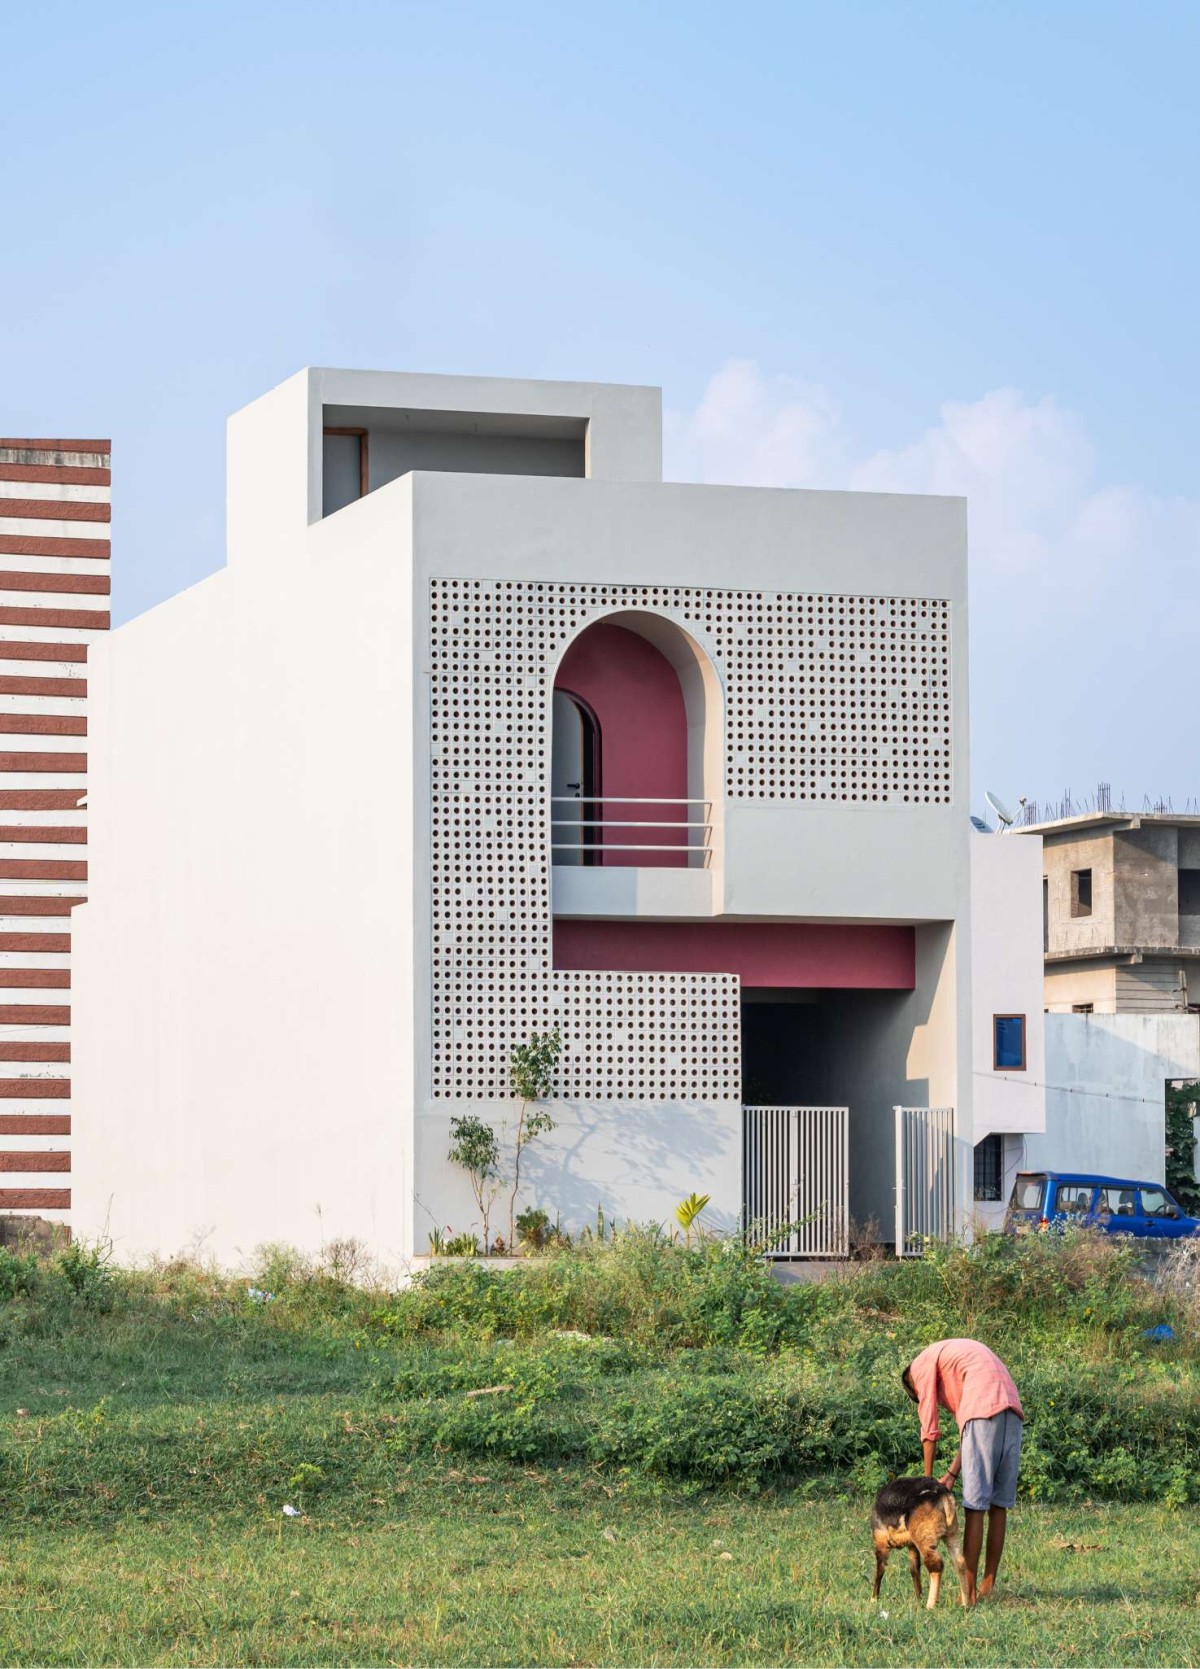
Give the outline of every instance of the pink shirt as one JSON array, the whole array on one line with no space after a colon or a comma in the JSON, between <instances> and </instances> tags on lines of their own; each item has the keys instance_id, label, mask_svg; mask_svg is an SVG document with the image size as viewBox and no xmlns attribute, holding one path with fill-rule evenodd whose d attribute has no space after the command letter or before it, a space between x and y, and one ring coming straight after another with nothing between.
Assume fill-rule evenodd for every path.
<instances>
[{"instance_id":1,"label":"pink shirt","mask_svg":"<svg viewBox=\"0 0 1200 1669\"><path fill-rule=\"evenodd\" d=\"M911 1379L917 1393L922 1441L939 1438L938 1405L946 1408L955 1416L960 1432L969 1420L987 1418L1009 1409L1023 1419L1023 1411L1015 1385L1004 1363L982 1343L967 1339L950 1339L933 1344L920 1353L911 1364Z\"/></svg>"}]
</instances>

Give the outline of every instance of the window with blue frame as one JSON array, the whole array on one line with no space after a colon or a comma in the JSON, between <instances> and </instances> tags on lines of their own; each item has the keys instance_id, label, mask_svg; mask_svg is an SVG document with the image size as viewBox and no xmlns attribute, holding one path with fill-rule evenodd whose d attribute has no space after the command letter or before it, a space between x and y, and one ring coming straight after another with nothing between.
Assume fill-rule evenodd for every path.
<instances>
[{"instance_id":1,"label":"window with blue frame","mask_svg":"<svg viewBox=\"0 0 1200 1669\"><path fill-rule=\"evenodd\" d=\"M1025 1014L998 1014L993 1016L994 1070L1021 1071L1026 1070Z\"/></svg>"}]
</instances>

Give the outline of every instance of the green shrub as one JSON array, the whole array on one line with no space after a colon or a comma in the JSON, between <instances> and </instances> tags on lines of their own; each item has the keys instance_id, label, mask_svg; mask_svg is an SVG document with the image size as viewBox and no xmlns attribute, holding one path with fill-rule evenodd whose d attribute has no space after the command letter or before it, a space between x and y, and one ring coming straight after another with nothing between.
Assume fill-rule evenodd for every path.
<instances>
[{"instance_id":1,"label":"green shrub","mask_svg":"<svg viewBox=\"0 0 1200 1669\"><path fill-rule=\"evenodd\" d=\"M0 1302L7 1303L19 1296L28 1295L34 1291L38 1281L38 1259L34 1253L18 1254L5 1247L0 1247Z\"/></svg>"},{"instance_id":2,"label":"green shrub","mask_svg":"<svg viewBox=\"0 0 1200 1669\"><path fill-rule=\"evenodd\" d=\"M296 1248L282 1242L269 1242L256 1247L252 1272L252 1282L257 1288L278 1295L292 1286L310 1282L314 1272L312 1260Z\"/></svg>"},{"instance_id":3,"label":"green shrub","mask_svg":"<svg viewBox=\"0 0 1200 1669\"><path fill-rule=\"evenodd\" d=\"M562 1420L535 1403L521 1403L503 1395L447 1401L406 1420L396 1439L413 1452L442 1451L466 1457L496 1457L513 1462L548 1463L568 1458L579 1449Z\"/></svg>"},{"instance_id":4,"label":"green shrub","mask_svg":"<svg viewBox=\"0 0 1200 1669\"><path fill-rule=\"evenodd\" d=\"M765 1352L803 1337L816 1302L813 1288L781 1286L761 1259L749 1256L737 1241L706 1241L692 1248L668 1242L657 1230L627 1229L572 1251L554 1251L504 1272L477 1265L432 1267L379 1315L380 1326L401 1336L448 1335L486 1339L501 1336L529 1336L564 1329L633 1339L660 1349L728 1344Z\"/></svg>"},{"instance_id":5,"label":"green shrub","mask_svg":"<svg viewBox=\"0 0 1200 1669\"><path fill-rule=\"evenodd\" d=\"M756 1485L781 1468L787 1455L788 1439L781 1401L757 1394L743 1379L711 1377L679 1380L662 1376L650 1395L619 1397L602 1413L589 1445L594 1459L701 1486L729 1482Z\"/></svg>"},{"instance_id":6,"label":"green shrub","mask_svg":"<svg viewBox=\"0 0 1200 1669\"><path fill-rule=\"evenodd\" d=\"M100 1248L73 1241L67 1244L54 1258L50 1266L52 1277L63 1284L71 1294L87 1308L105 1312L111 1309L114 1299L112 1272L108 1265L107 1256Z\"/></svg>"},{"instance_id":7,"label":"green shrub","mask_svg":"<svg viewBox=\"0 0 1200 1669\"><path fill-rule=\"evenodd\" d=\"M541 1251L546 1245L550 1237L551 1229L549 1214L540 1208L529 1208L517 1214L515 1221L517 1243L527 1251Z\"/></svg>"}]
</instances>

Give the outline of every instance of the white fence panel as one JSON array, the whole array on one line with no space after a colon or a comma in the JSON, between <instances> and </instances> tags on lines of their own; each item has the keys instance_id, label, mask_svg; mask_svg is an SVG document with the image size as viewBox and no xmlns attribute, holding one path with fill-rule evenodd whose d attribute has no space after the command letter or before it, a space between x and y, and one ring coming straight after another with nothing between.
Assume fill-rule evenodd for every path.
<instances>
[{"instance_id":1,"label":"white fence panel","mask_svg":"<svg viewBox=\"0 0 1200 1669\"><path fill-rule=\"evenodd\" d=\"M954 1234L956 1225L955 1124L953 1107L919 1108L895 1106L896 1173L895 1240L897 1256L921 1255L924 1239L947 1239Z\"/></svg>"},{"instance_id":2,"label":"white fence panel","mask_svg":"<svg viewBox=\"0 0 1200 1669\"><path fill-rule=\"evenodd\" d=\"M849 1249L849 1198L848 1109L844 1107L753 1107L743 1108L743 1200L745 1221L769 1230L789 1224L797 1225L773 1245L768 1255L775 1257L845 1257Z\"/></svg>"}]
</instances>

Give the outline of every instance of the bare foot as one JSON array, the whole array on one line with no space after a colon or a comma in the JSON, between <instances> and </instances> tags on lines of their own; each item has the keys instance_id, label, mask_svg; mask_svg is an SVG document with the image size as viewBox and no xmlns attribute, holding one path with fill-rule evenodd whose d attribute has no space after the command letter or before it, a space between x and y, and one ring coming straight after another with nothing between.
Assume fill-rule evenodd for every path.
<instances>
[{"instance_id":1,"label":"bare foot","mask_svg":"<svg viewBox=\"0 0 1200 1669\"><path fill-rule=\"evenodd\" d=\"M990 1575L985 1575L980 1581L978 1587L978 1598L983 1599L989 1597L994 1589L995 1577Z\"/></svg>"}]
</instances>

